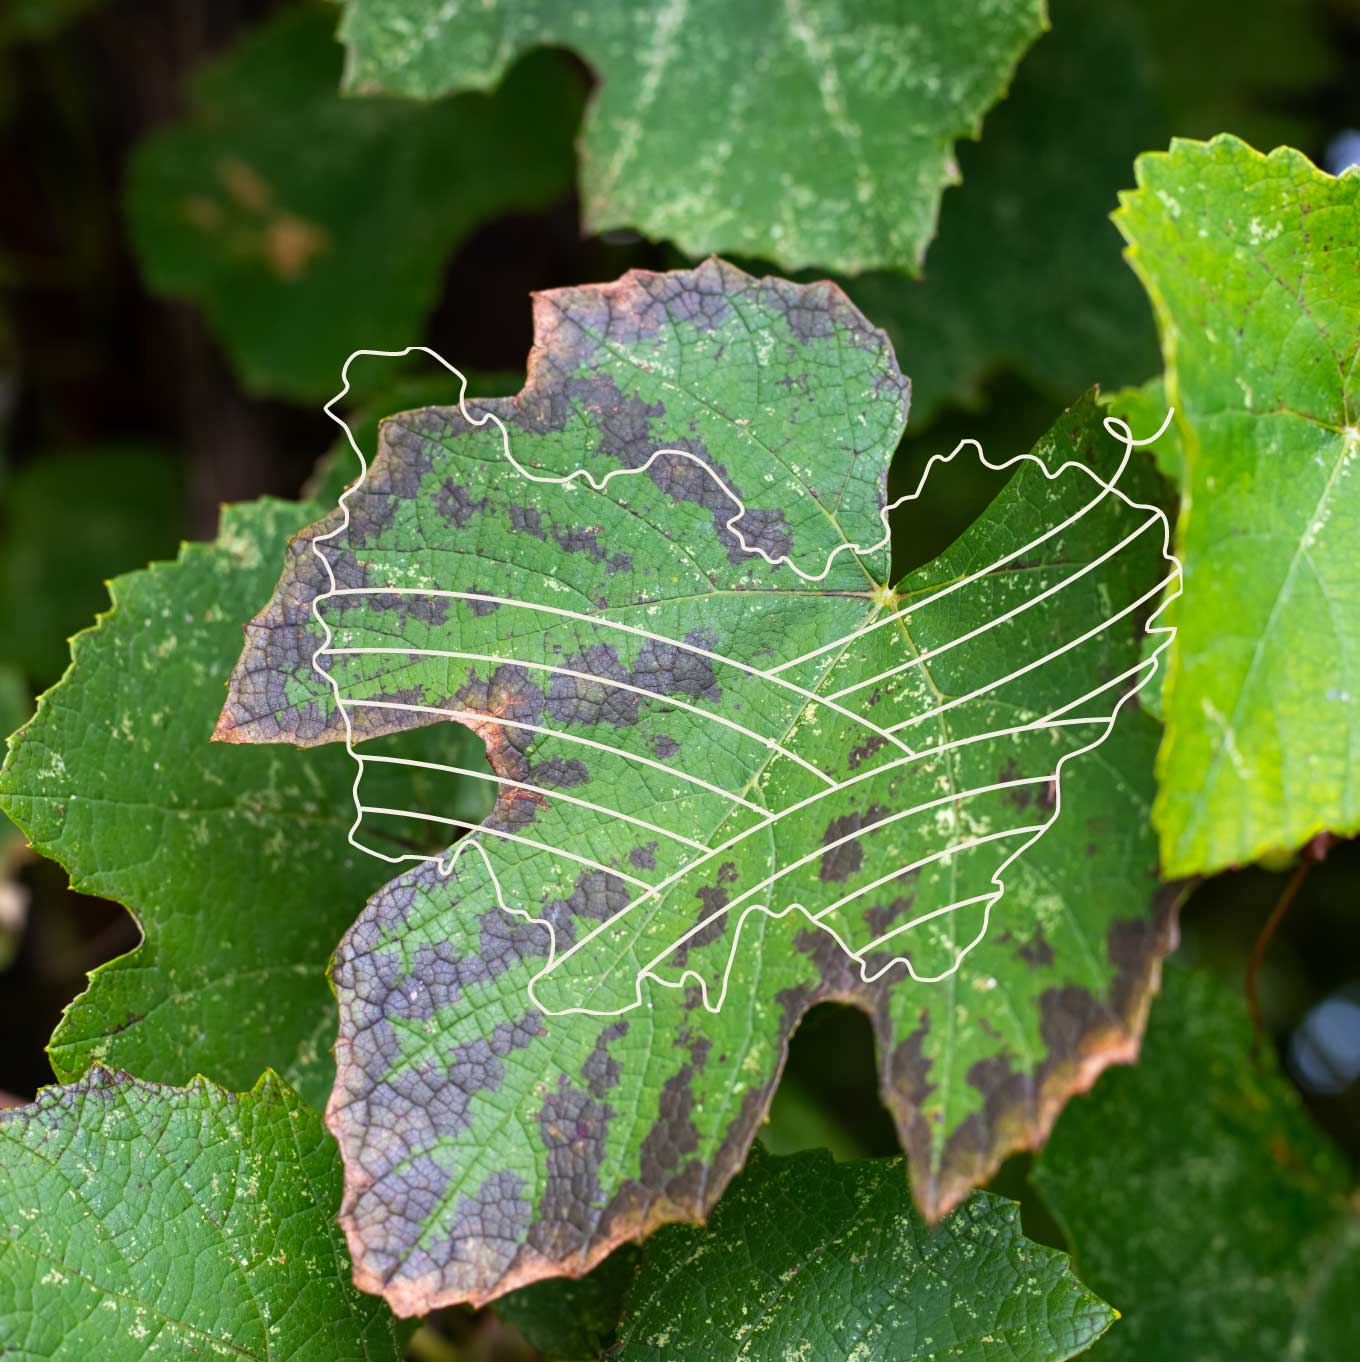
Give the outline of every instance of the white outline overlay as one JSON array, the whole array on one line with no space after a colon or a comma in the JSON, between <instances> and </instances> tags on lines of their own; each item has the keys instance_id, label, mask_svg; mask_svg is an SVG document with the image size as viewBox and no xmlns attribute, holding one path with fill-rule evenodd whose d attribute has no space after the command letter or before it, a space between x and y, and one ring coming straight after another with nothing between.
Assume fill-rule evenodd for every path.
<instances>
[{"instance_id":1,"label":"white outline overlay","mask_svg":"<svg viewBox=\"0 0 1360 1362\"><path fill-rule=\"evenodd\" d=\"M1175 627L1153 624L1182 592L1183 570L1170 547L1170 523L1160 507L1134 501L1116 486L1135 448L1152 444L1166 431L1174 413L1170 408L1155 434L1136 440L1126 422L1113 415L1103 418L1105 432L1125 446L1118 465L1108 481L1076 459L1051 469L1033 453L1023 453L994 464L976 440L962 439L950 453L929 459L914 490L880 509L883 537L870 547L842 543L829 552L821 572L809 575L788 559L747 543L737 524L747 512L743 501L703 459L687 450L658 448L638 467L612 469L598 480L583 468L562 476L530 472L512 457L507 427L492 411L475 417L466 406L467 377L434 351L419 345L393 351L356 349L342 367L342 388L323 409L341 428L360 465L360 476L339 496L340 524L309 542L330 583L310 604L323 640L310 657L312 668L329 684L344 725L346 749L357 765L352 794L356 815L347 839L357 850L392 863L432 861L446 878L470 847L481 856L500 909L549 931L549 958L528 983L529 1000L546 1015L618 1016L643 1005L644 980L668 989L697 985L706 1011L721 1011L747 918L757 911L777 921L796 911L835 940L869 984L900 963L916 983L934 983L952 976L987 933L992 909L1005 893L1004 873L1062 815L1062 769L1070 759L1092 752L1106 740L1123 708L1159 671L1161 656L1174 640ZM503 456L516 473L530 481L568 488L579 478L599 492L615 477L645 473L662 455L682 457L696 464L737 507L725 526L744 550L809 582L824 580L840 552L871 553L888 545L890 512L920 497L936 464L949 462L968 447L991 472L1033 462L1049 482L1078 469L1102 489L1077 512L998 560L854 631L767 670L649 631L557 607L478 593L400 587L340 588L320 544L341 535L350 525L348 498L366 482L369 465L347 422L333 408L350 393L349 366L360 357L401 358L418 351L432 358L459 381L458 410L471 427L493 423L500 432ZM774 683L837 713L899 750L902 755L841 782L773 740L667 694L665 703L718 721L810 770L829 786L775 814L709 782L633 753L576 735L480 713L379 701L343 700L336 677L318 661L326 655L389 654L492 661L566 674L658 698L656 693L605 677L499 656L402 647L337 649L319 606L333 597L368 595L434 596L528 608L661 642ZM613 1010L544 1007L535 991L540 980L643 902L657 897L692 870L801 809L890 769L974 743L1031 731L1084 726L1101 728L1094 740L1063 753L1050 773L952 793L868 824L775 872L698 922L637 971L633 1001ZM593 746L716 793L762 817L713 849L642 820L560 792L481 772L356 751L348 705L400 709L474 722L522 728ZM1162 526L1162 559L1172 567L1157 586L1095 628L985 686L885 729L835 702L871 684L898 675L1016 616L1090 572L1138 538L1154 521ZM1046 821L956 843L891 872L813 913L797 902L778 908L746 902L734 927L717 1001L710 1001L707 980L692 968L669 980L653 972L693 936L794 870L878 827L977 795L1036 784L1052 785L1055 800ZM779 674L908 616L1020 558L1073 525L1110 494L1151 517L1100 557L986 624L868 679L824 697L780 678ZM370 761L416 766L485 779L579 805L654 831L703 852L655 885L565 850L478 823L364 804L359 793L365 763ZM642 891L621 910L593 928L559 956L554 924L507 903L485 847L469 834L444 853L391 855L366 846L356 838L366 811L412 817L526 844L626 881ZM896 733L1009 682L1086 641L1160 594L1164 597L1144 622L1144 634L1160 642L1132 668L1034 721L914 751ZM925 864L1017 835L1028 837L995 868L989 893L941 906L894 927L856 952L825 920L844 905ZM937 975L919 975L908 954L871 966L870 955L893 937L959 908L985 903L977 935L956 951L953 964ZM1092 718L1061 717L1129 678L1136 678L1107 714Z\"/></svg>"}]
</instances>

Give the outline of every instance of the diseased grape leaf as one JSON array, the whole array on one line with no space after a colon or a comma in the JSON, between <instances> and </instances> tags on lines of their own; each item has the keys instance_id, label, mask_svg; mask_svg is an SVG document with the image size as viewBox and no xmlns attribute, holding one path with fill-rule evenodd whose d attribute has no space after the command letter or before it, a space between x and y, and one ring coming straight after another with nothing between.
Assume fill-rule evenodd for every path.
<instances>
[{"instance_id":1,"label":"diseased grape leaf","mask_svg":"<svg viewBox=\"0 0 1360 1362\"><path fill-rule=\"evenodd\" d=\"M266 501L225 508L217 542L184 546L178 560L118 578L109 585L114 607L74 640L72 669L40 700L38 714L16 737L0 777L0 802L40 851L66 866L75 889L124 902L147 934L139 948L93 971L90 988L68 1007L48 1049L58 1078L77 1078L96 1059L158 1081L182 1082L201 1072L238 1089L273 1064L319 1107L333 1079L334 1004L324 976L327 958L360 903L391 871L345 844L353 770L342 751L308 754L286 749L229 750L208 741L222 697L222 677L239 649L242 623L267 595L288 536L319 514L321 504ZM440 758L472 765L469 736L450 726L427 735ZM479 792L462 785L450 792L475 819L487 806ZM396 772L400 797L412 798L411 773Z\"/></svg>"},{"instance_id":2,"label":"diseased grape leaf","mask_svg":"<svg viewBox=\"0 0 1360 1362\"><path fill-rule=\"evenodd\" d=\"M1003 1357L1008 1362L1058 1362L1082 1351L1108 1327L1117 1315L1071 1275L1066 1256L1023 1237L1018 1205L987 1193L975 1192L938 1227L928 1227L911 1204L901 1159L837 1163L823 1150L782 1158L756 1152L715 1209L706 1228L668 1226L647 1242L641 1269L627 1296L619 1344L608 1355L610 1362L665 1362L673 1358L703 1358L708 1362L784 1362L789 1359L948 1357L963 1362Z\"/></svg>"},{"instance_id":3,"label":"diseased grape leaf","mask_svg":"<svg viewBox=\"0 0 1360 1362\"><path fill-rule=\"evenodd\" d=\"M57 1362L140 1362L144 1359L212 1356L296 1362L396 1362L401 1357L389 1311L354 1289L333 1213L341 1192L339 1159L316 1114L270 1072L249 1093L230 1094L199 1078L185 1089L163 1088L96 1067L76 1085L44 1089L33 1104L0 1114L0 1356Z\"/></svg>"},{"instance_id":4,"label":"diseased grape leaf","mask_svg":"<svg viewBox=\"0 0 1360 1362\"><path fill-rule=\"evenodd\" d=\"M726 0L679 0L660 8L617 0L576 7L549 0L444 4L435 12L423 0L347 0L339 34L347 49L346 87L360 93L383 91L429 98L454 91L493 88L519 54L544 45L569 47L591 65L600 82L585 121L581 142L581 196L585 225L591 233L631 226L697 256L711 251L759 256L793 270L812 265L846 271L893 267L917 273L935 228L941 192L959 177L952 146L961 137L978 135L983 114L1004 92L1019 57L1046 25L1044 0L920 0L907 10L893 0L829 0L734 7Z\"/></svg>"},{"instance_id":5,"label":"diseased grape leaf","mask_svg":"<svg viewBox=\"0 0 1360 1362\"><path fill-rule=\"evenodd\" d=\"M545 1276L583 1273L614 1245L672 1219L702 1216L745 1156L779 1076L790 1031L816 1001L843 998L868 1012L878 1036L883 1092L907 1146L918 1203L938 1218L1012 1150L1037 1143L1068 1094L1135 1050L1148 988L1169 940L1147 816L1155 729L1131 704L1097 751L1117 702L1136 682L1144 617L1166 571L1157 515L1098 490L1120 460L1090 395L1063 417L954 548L889 590L887 545L879 543L887 464L904 421L907 387L886 342L834 287L755 279L713 260L696 269L538 295L528 385L517 398L417 411L387 421L368 481L294 546L273 601L251 626L216 735L231 742L334 742L348 723L380 753L391 734L451 717L478 731L503 787L490 819L439 863L425 862L377 893L336 954L340 1073L329 1113L349 1168L345 1214L360 1280L409 1314L452 1299L482 1300ZM1136 495L1152 476L1141 459L1119 481ZM359 788L374 833L389 817L363 784ZM905 949L917 974L944 982L914 983L892 961ZM491 415L506 423L519 467L510 465ZM603 490L552 480L586 468ZM1010 859L989 932L986 903ZM329 636L324 681L311 660Z\"/></svg>"},{"instance_id":6,"label":"diseased grape leaf","mask_svg":"<svg viewBox=\"0 0 1360 1362\"><path fill-rule=\"evenodd\" d=\"M56 682L68 662L68 637L86 624L105 599L105 579L154 557L175 553L185 526L182 465L160 450L130 446L111 446L50 453L9 476L0 495L0 635L6 660L23 670L35 691ZM78 532L56 532L53 527L79 525Z\"/></svg>"},{"instance_id":7,"label":"diseased grape leaf","mask_svg":"<svg viewBox=\"0 0 1360 1362\"><path fill-rule=\"evenodd\" d=\"M1212 871L1300 845L1323 829L1343 834L1360 831L1360 583L1355 548L1360 542L1360 272L1360 174L1331 178L1289 148L1264 156L1232 137L1207 143L1175 141L1170 152L1146 155L1137 162L1139 189L1124 194L1116 221L1129 243L1128 258L1149 291L1162 331L1167 401L1176 407L1184 461L1177 543L1187 579L1163 695L1166 730L1157 765L1159 789L1154 811L1165 872L1173 877Z\"/></svg>"},{"instance_id":8,"label":"diseased grape leaf","mask_svg":"<svg viewBox=\"0 0 1360 1362\"><path fill-rule=\"evenodd\" d=\"M1119 1309L1123 1318L1090 1355L1104 1362L1335 1362L1350 1355L1360 1334L1360 1203L1341 1153L1316 1129L1270 1054L1253 1054L1252 1031L1242 1002L1211 977L1172 969L1153 1011L1141 1063L1135 1069L1105 1076L1090 1097L1071 1104L1031 1174L1067 1234L1082 1277Z\"/></svg>"},{"instance_id":9,"label":"diseased grape leaf","mask_svg":"<svg viewBox=\"0 0 1360 1362\"><path fill-rule=\"evenodd\" d=\"M333 40L334 12L328 4L288 8L195 78L190 119L150 137L133 156L127 205L134 244L151 287L199 303L249 389L301 399L328 398L345 357L356 348L397 348L414 340L436 300L448 256L472 230L500 214L542 207L569 191L572 165L571 134L581 109L581 80L559 54L540 53L517 68L494 96L471 94L430 107L396 99L353 101L337 94L341 55Z\"/></svg>"}]
</instances>

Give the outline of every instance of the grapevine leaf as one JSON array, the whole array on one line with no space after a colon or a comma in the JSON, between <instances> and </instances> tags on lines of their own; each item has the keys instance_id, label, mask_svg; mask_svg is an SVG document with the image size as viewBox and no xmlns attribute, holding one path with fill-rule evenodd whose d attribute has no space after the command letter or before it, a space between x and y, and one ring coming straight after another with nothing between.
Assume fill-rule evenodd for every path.
<instances>
[{"instance_id":1,"label":"grapevine leaf","mask_svg":"<svg viewBox=\"0 0 1360 1362\"><path fill-rule=\"evenodd\" d=\"M424 0L347 0L340 35L348 50L346 86L357 92L385 91L422 97L495 86L518 55L544 45L569 47L591 65L601 81L582 134L582 201L589 231L633 226L694 256L716 251L773 259L789 270L815 265L852 272L870 268L919 269L945 187L959 178L952 147L960 137L978 135L982 117L1003 93L1019 57L1046 25L1044 0L927 0L906 11L892 0L754 6L738 12L725 0L681 0L661 10L620 0L585 7L536 2L447 3L434 14Z\"/></svg>"},{"instance_id":2,"label":"grapevine leaf","mask_svg":"<svg viewBox=\"0 0 1360 1362\"><path fill-rule=\"evenodd\" d=\"M178 546L184 521L181 465L157 450L118 445L45 454L7 480L0 502L0 632L7 661L22 669L36 690L57 680L67 664L69 636L84 626L104 600L104 579L154 557L172 554ZM79 533L53 533L53 526L79 525Z\"/></svg>"},{"instance_id":3,"label":"grapevine leaf","mask_svg":"<svg viewBox=\"0 0 1360 1362\"><path fill-rule=\"evenodd\" d=\"M1108 1328L1116 1314L1072 1276L1065 1254L1031 1243L1022 1234L1018 1204L979 1191L932 1230L912 1207L900 1159L837 1163L824 1150L783 1158L756 1153L702 1229L672 1225L647 1243L641 1270L627 1297L619 1344L609 1362L659 1362L674 1357L703 1357L711 1362L782 1362L791 1357L825 1358L946 1356L964 1362L1003 1357L1010 1362L1058 1362L1079 1353Z\"/></svg>"},{"instance_id":4,"label":"grapevine leaf","mask_svg":"<svg viewBox=\"0 0 1360 1362\"><path fill-rule=\"evenodd\" d=\"M1178 539L1188 590L1176 606L1177 632L1164 697L1166 735L1159 756L1155 816L1166 874L1179 876L1212 871L1301 845L1321 830L1360 831L1360 790L1354 753L1360 750L1360 583L1354 565L1360 534L1360 366L1360 174L1332 179L1289 148L1263 156L1233 137L1205 143L1175 141L1170 152L1143 156L1137 164L1139 188L1124 195L1116 220L1129 243L1128 257L1151 296L1162 333L1167 400L1176 407L1184 451Z\"/></svg>"},{"instance_id":5,"label":"grapevine leaf","mask_svg":"<svg viewBox=\"0 0 1360 1362\"><path fill-rule=\"evenodd\" d=\"M389 1311L353 1288L334 1215L340 1189L339 1159L319 1120L281 1080L268 1072L249 1093L230 1094L199 1078L184 1089L163 1088L96 1067L76 1085L44 1089L34 1104L0 1113L0 1355L56 1362L139 1362L147 1358L216 1356L297 1362L396 1362L400 1355Z\"/></svg>"},{"instance_id":6,"label":"grapevine leaf","mask_svg":"<svg viewBox=\"0 0 1360 1362\"><path fill-rule=\"evenodd\" d=\"M985 138L959 147L962 185L946 194L923 280L880 272L846 283L853 300L913 354L913 422L921 428L943 402L977 407L985 380L1003 366L1055 400L1068 401L1096 380L1107 387L1140 380L1157 367L1155 326L1133 276L1116 265L1119 236L1106 220L1136 154L1176 133L1199 137L1228 130L1260 145L1313 145L1324 135L1304 93L1337 78L1337 52L1314 0L1101 0L1048 0L1053 25L1020 64L1011 91L987 118ZM1203 79L1206 52L1213 52L1214 80ZM1158 428L1163 406L1147 429Z\"/></svg>"},{"instance_id":7,"label":"grapevine leaf","mask_svg":"<svg viewBox=\"0 0 1360 1362\"><path fill-rule=\"evenodd\" d=\"M96 1059L162 1082L182 1082L201 1072L240 1088L270 1064L282 1069L312 1103L321 1105L334 1073L329 1050L336 1012L324 976L326 960L358 905L385 877L380 864L345 844L352 769L341 751L307 755L283 748L255 751L214 747L207 741L222 697L221 678L239 647L241 623L267 594L288 536L319 514L319 505L265 501L226 508L217 542L184 546L178 561L119 577L109 585L114 607L74 640L72 668L40 701L37 715L14 739L0 779L0 801L39 851L64 864L77 890L119 900L137 917L147 936L140 948L93 971L90 988L69 1006L48 1049L58 1078L77 1078ZM439 745L447 752L463 753L468 745L449 727Z\"/></svg>"},{"instance_id":8,"label":"grapevine leaf","mask_svg":"<svg viewBox=\"0 0 1360 1362\"><path fill-rule=\"evenodd\" d=\"M907 386L885 341L832 286L757 280L715 260L700 268L539 295L528 385L516 398L421 410L386 421L369 479L295 546L274 599L251 626L216 733L229 742L329 743L351 728L376 758L397 733L450 718L479 732L502 788L490 819L438 862L426 861L376 894L335 957L342 1018L331 1118L348 1165L347 1223L360 1280L409 1314L449 1299L482 1300L545 1276L584 1272L614 1245L672 1219L701 1216L743 1159L776 1084L791 1030L816 1001L840 997L865 1009L877 1031L884 1098L898 1120L922 1210L936 1219L1012 1150L1039 1142L1064 1099L1108 1063L1131 1057L1167 931L1147 822L1154 729L1133 705L1110 727L1138 669L1143 620L1167 570L1157 513L1098 489L1121 461L1090 395L1057 423L974 526L938 560L889 589L881 518L888 461L904 422ZM370 834L391 816L363 783L387 766L366 756L359 788ZM1141 460L1120 476L1135 494L1153 474ZM556 481L585 468L595 485ZM534 1139L506 1141L506 1122Z\"/></svg>"},{"instance_id":9,"label":"grapevine leaf","mask_svg":"<svg viewBox=\"0 0 1360 1362\"><path fill-rule=\"evenodd\" d=\"M1102 1079L1091 1098L1072 1105L1058 1125L1032 1176L1065 1230L1084 1278L1118 1307L1124 1319L1090 1355L1104 1362L1142 1362L1151 1356L1169 1362L1329 1362L1347 1356L1360 1336L1360 1214L1345 1160L1312 1123L1291 1086L1280 1076L1272 1056L1256 1055L1243 1002L1210 977L1172 970L1154 1010L1140 1066ZM1136 1140L1112 1134L1136 1130Z\"/></svg>"},{"instance_id":10,"label":"grapevine leaf","mask_svg":"<svg viewBox=\"0 0 1360 1362\"><path fill-rule=\"evenodd\" d=\"M133 157L128 207L134 242L151 287L200 304L248 388L305 400L329 395L335 373L351 350L406 345L436 300L447 258L464 237L491 217L548 204L570 188L571 136L581 103L578 78L557 54L540 54L518 69L494 97L472 94L431 107L395 100L354 101L336 94L340 63L329 6L306 6L285 11L196 77L190 119L150 138Z\"/></svg>"},{"instance_id":11,"label":"grapevine leaf","mask_svg":"<svg viewBox=\"0 0 1360 1362\"><path fill-rule=\"evenodd\" d=\"M984 379L1001 366L1019 373L1040 390L1066 402L1096 381L1119 385L1142 379L1157 366L1156 333L1135 280L1118 267L1118 235L1106 220L1134 156L1169 130L1143 20L1128 0L1050 0L1053 25L1021 63L1011 93L988 117L984 139L959 149L963 183L943 198L938 238L931 247L923 280L876 272L846 284L850 295L912 359L913 421L923 427L943 402L977 407Z\"/></svg>"}]
</instances>

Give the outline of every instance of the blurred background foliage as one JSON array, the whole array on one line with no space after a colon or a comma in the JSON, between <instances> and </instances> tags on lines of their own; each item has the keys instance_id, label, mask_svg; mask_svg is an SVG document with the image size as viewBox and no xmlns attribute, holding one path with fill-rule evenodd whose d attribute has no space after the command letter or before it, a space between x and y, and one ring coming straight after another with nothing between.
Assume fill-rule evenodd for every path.
<instances>
[{"instance_id":1,"label":"blurred background foliage","mask_svg":"<svg viewBox=\"0 0 1360 1362\"><path fill-rule=\"evenodd\" d=\"M65 667L68 637L108 606L104 580L215 533L219 504L269 494L296 497L335 442L322 408L351 349L425 343L481 376L482 392L515 390L531 338L529 291L685 263L673 247L626 232L581 236L573 145L592 75L569 53L542 50L519 61L499 90L427 103L341 96L333 6L268 0L9 0L0 17L0 733L14 729ZM914 385L912 419L892 476L896 492L915 484L926 458L969 434L999 455L1022 451L1093 380L1111 391L1157 374L1154 322L1107 219L1139 153L1179 136L1233 131L1262 149L1287 141L1335 173L1360 155L1360 4L1330 0L1051 0L1053 27L1023 60L1009 96L987 116L981 141L960 147L961 185L947 191L922 280L880 272L841 282L870 318L886 328ZM1354 1161L1360 1153L1360 848L1316 845L1300 864L1248 868L1188 887L1181 955L1244 990L1254 948L1262 1027L1316 1117ZM42 1046L88 970L134 946L138 930L121 907L70 893L60 868L27 855L16 831L0 818L0 1090L24 1100L52 1076ZM765 1139L778 1152L823 1145L841 1156L895 1153L894 1131L877 1101L868 1026L856 1013L825 1006L800 1029ZM956 470L943 482L933 517L897 527L899 571L936 555L997 490L984 473ZM449 378L413 360L388 389L352 394L365 440L384 411L458 397ZM528 1345L504 1323L456 1311L440 1326L464 1356L529 1356ZM993 1185L1023 1200L1027 1232L1058 1245L1062 1236L1028 1189L1024 1156L1010 1161ZM330 453L329 481L348 477L347 451Z\"/></svg>"}]
</instances>

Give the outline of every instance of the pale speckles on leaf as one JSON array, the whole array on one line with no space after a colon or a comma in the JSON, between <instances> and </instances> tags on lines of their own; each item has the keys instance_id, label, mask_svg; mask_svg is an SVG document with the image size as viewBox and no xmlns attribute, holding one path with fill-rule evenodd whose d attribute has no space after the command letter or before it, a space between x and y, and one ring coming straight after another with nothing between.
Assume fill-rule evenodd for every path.
<instances>
[{"instance_id":1,"label":"pale speckles on leaf","mask_svg":"<svg viewBox=\"0 0 1360 1362\"><path fill-rule=\"evenodd\" d=\"M582 198L591 231L633 226L651 237L673 240L692 257L716 251L775 260L789 270L815 265L853 273L879 266L917 272L934 228L941 191L959 178L951 147L957 138L977 135L983 113L1004 92L1018 58L1046 25L1041 0L936 0L906 9L890 0L738 7L725 0L672 0L660 7L611 2L576 10L543 3L454 3L430 16L417 0L347 0L339 34L347 47L349 87L427 97L494 84L517 55L543 45L571 47L592 67L601 82L582 135Z\"/></svg>"},{"instance_id":2,"label":"pale speckles on leaf","mask_svg":"<svg viewBox=\"0 0 1360 1362\"><path fill-rule=\"evenodd\" d=\"M400 1352L386 1307L354 1290L333 1215L339 1191L339 1161L318 1120L274 1074L266 1074L250 1093L230 1094L199 1078L186 1088L163 1088L95 1067L79 1084L42 1090L34 1104L0 1113L0 1223L8 1223L6 1269L0 1280L0 1352L38 1359L98 1358L103 1362L210 1354L268 1362L285 1355L296 1362L397 1362Z\"/></svg>"},{"instance_id":3,"label":"pale speckles on leaf","mask_svg":"<svg viewBox=\"0 0 1360 1362\"><path fill-rule=\"evenodd\" d=\"M671 1357L702 1358L709 1362L810 1362L814 1359L947 1356L959 1362L982 1362L1001 1351L1015 1362L1059 1362L1083 1350L1109 1327L1116 1313L1077 1282L1063 1255L1023 1239L1018 1206L979 1192L932 1230L911 1207L902 1160L835 1163L825 1151L776 1159L757 1150L703 1228L673 1227L659 1231L645 1246L641 1267L626 1297L615 1362L663 1362Z\"/></svg>"}]
</instances>

